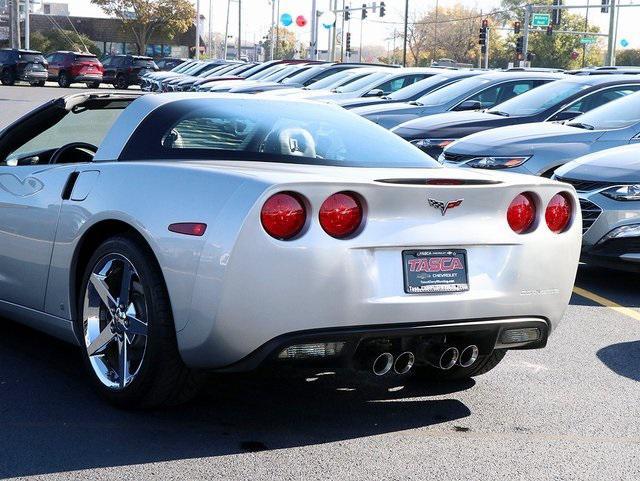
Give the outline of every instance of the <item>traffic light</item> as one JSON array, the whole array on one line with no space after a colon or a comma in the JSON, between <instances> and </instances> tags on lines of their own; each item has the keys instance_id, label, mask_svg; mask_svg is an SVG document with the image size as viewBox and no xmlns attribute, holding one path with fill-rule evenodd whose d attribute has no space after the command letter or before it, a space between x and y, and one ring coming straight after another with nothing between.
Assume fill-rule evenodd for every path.
<instances>
[{"instance_id":1,"label":"traffic light","mask_svg":"<svg viewBox=\"0 0 640 481\"><path fill-rule=\"evenodd\" d=\"M350 11L348 6L345 6L344 13L344 19L345 21L349 21L350 19Z\"/></svg>"},{"instance_id":2,"label":"traffic light","mask_svg":"<svg viewBox=\"0 0 640 481\"><path fill-rule=\"evenodd\" d=\"M553 34L553 27L554 26L550 25L547 27L546 34L548 36L552 36Z\"/></svg>"},{"instance_id":3,"label":"traffic light","mask_svg":"<svg viewBox=\"0 0 640 481\"><path fill-rule=\"evenodd\" d=\"M380 17L384 17L386 14L386 8L385 3L383 0L380 4L380 8L379 15Z\"/></svg>"},{"instance_id":4,"label":"traffic light","mask_svg":"<svg viewBox=\"0 0 640 481\"><path fill-rule=\"evenodd\" d=\"M601 0L601 6L602 4L601 11L603 13L608 13L609 11L609 0Z\"/></svg>"},{"instance_id":5,"label":"traffic light","mask_svg":"<svg viewBox=\"0 0 640 481\"><path fill-rule=\"evenodd\" d=\"M482 22L482 28L486 30L488 28L489 24L488 20L487 19L483 19Z\"/></svg>"},{"instance_id":6,"label":"traffic light","mask_svg":"<svg viewBox=\"0 0 640 481\"><path fill-rule=\"evenodd\" d=\"M562 10L560 9L553 9L552 12L552 24L556 25L560 25L562 16ZM562 0L553 0L553 5L556 6L562 6Z\"/></svg>"},{"instance_id":7,"label":"traffic light","mask_svg":"<svg viewBox=\"0 0 640 481\"><path fill-rule=\"evenodd\" d=\"M361 15L361 19L364 20L367 18L368 13L367 9L367 5L363 3L362 6Z\"/></svg>"},{"instance_id":8,"label":"traffic light","mask_svg":"<svg viewBox=\"0 0 640 481\"><path fill-rule=\"evenodd\" d=\"M517 38L516 43L516 53L519 55L523 53L524 51L524 38L525 37L521 36Z\"/></svg>"},{"instance_id":9,"label":"traffic light","mask_svg":"<svg viewBox=\"0 0 640 481\"><path fill-rule=\"evenodd\" d=\"M483 20L482 25L482 26L479 30L479 39L478 41L479 45L483 47L486 46L487 40L487 27L486 20Z\"/></svg>"},{"instance_id":10,"label":"traffic light","mask_svg":"<svg viewBox=\"0 0 640 481\"><path fill-rule=\"evenodd\" d=\"M346 34L346 51L349 52L351 51L351 34L352 33L348 32Z\"/></svg>"},{"instance_id":11,"label":"traffic light","mask_svg":"<svg viewBox=\"0 0 640 481\"><path fill-rule=\"evenodd\" d=\"M519 34L521 29L521 23L520 21L516 21L513 26L514 34Z\"/></svg>"}]
</instances>

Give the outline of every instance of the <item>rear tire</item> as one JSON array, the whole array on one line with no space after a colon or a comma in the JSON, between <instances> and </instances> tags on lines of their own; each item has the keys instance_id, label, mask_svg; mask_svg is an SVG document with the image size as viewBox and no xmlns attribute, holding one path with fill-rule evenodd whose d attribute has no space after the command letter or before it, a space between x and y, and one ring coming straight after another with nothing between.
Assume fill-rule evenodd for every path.
<instances>
[{"instance_id":1,"label":"rear tire","mask_svg":"<svg viewBox=\"0 0 640 481\"><path fill-rule=\"evenodd\" d=\"M12 86L14 85L16 80L15 77L14 73L7 69L2 72L2 73L0 77L0 81L3 85L8 86Z\"/></svg>"},{"instance_id":2,"label":"rear tire","mask_svg":"<svg viewBox=\"0 0 640 481\"><path fill-rule=\"evenodd\" d=\"M114 83L114 87L117 89L128 89L129 87L127 80L124 75L118 75Z\"/></svg>"},{"instance_id":3,"label":"rear tire","mask_svg":"<svg viewBox=\"0 0 640 481\"><path fill-rule=\"evenodd\" d=\"M96 89L100 88L100 82L87 82L86 84L88 88L95 89Z\"/></svg>"},{"instance_id":4,"label":"rear tire","mask_svg":"<svg viewBox=\"0 0 640 481\"><path fill-rule=\"evenodd\" d=\"M481 356L474 364L466 368L457 365L448 370L439 369L432 366L416 366L414 370L416 377L424 380L435 381L458 381L472 378L486 373L495 368L506 355L507 350L503 349L496 349L490 354L485 356Z\"/></svg>"},{"instance_id":5,"label":"rear tire","mask_svg":"<svg viewBox=\"0 0 640 481\"><path fill-rule=\"evenodd\" d=\"M68 88L71 84L71 80L66 72L61 72L58 77L58 83L60 87L64 88Z\"/></svg>"},{"instance_id":6,"label":"rear tire","mask_svg":"<svg viewBox=\"0 0 640 481\"><path fill-rule=\"evenodd\" d=\"M123 235L109 238L98 247L86 266L78 299L77 331L82 343L83 359L94 385L103 398L118 407L128 409L141 409L186 402L197 394L200 386L199 377L184 364L178 351L174 324L168 295L161 271L154 257L146 245L131 236Z\"/></svg>"},{"instance_id":7,"label":"rear tire","mask_svg":"<svg viewBox=\"0 0 640 481\"><path fill-rule=\"evenodd\" d=\"M39 81L31 84L31 86L36 87L44 87L45 85L45 81Z\"/></svg>"}]
</instances>

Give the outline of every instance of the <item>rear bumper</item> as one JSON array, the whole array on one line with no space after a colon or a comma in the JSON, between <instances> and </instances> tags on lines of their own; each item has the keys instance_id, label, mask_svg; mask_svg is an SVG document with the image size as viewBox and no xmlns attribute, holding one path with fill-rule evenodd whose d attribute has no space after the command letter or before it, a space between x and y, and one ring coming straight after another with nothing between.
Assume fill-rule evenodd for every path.
<instances>
[{"instance_id":1,"label":"rear bumper","mask_svg":"<svg viewBox=\"0 0 640 481\"><path fill-rule=\"evenodd\" d=\"M247 356L234 364L215 370L219 372L239 372L253 370L265 365L275 365L287 363L320 365L334 367L353 367L353 362L361 346L367 342L381 340L397 345L400 351L413 350L417 343L435 336L446 336L448 342L455 343L455 339L464 339L466 343L474 343L480 346L481 354L488 354L495 349L536 349L545 347L551 327L547 320L539 318L521 318L472 320L434 322L417 324L366 326L300 331L279 336L267 342ZM279 354L288 347L305 344L318 344L321 343L345 343L338 355L321 358L292 361L278 358ZM521 328L537 328L541 336L538 340L525 343L504 344L501 340L503 331Z\"/></svg>"},{"instance_id":2,"label":"rear bumper","mask_svg":"<svg viewBox=\"0 0 640 481\"><path fill-rule=\"evenodd\" d=\"M30 72L32 73L21 74L18 79L27 82L36 82L47 81L48 79L48 73L46 72Z\"/></svg>"},{"instance_id":3,"label":"rear bumper","mask_svg":"<svg viewBox=\"0 0 640 481\"><path fill-rule=\"evenodd\" d=\"M101 75L79 75L81 76L77 76L72 80L75 82L103 82L103 76Z\"/></svg>"}]
</instances>

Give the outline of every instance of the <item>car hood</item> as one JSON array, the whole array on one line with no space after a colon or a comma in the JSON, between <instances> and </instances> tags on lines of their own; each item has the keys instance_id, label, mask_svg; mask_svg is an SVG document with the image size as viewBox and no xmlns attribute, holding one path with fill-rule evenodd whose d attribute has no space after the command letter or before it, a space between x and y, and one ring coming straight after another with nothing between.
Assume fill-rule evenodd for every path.
<instances>
[{"instance_id":1,"label":"car hood","mask_svg":"<svg viewBox=\"0 0 640 481\"><path fill-rule=\"evenodd\" d=\"M483 124L500 123L504 122L508 118L484 112L479 112L475 111L467 112L448 112L436 114L425 117L421 117L404 123L398 127L409 131L413 130L419 132L425 132L437 129L441 129L451 127L457 127L469 124Z\"/></svg>"},{"instance_id":2,"label":"car hood","mask_svg":"<svg viewBox=\"0 0 640 481\"><path fill-rule=\"evenodd\" d=\"M588 143L595 141L605 132L601 131L591 131L549 122L533 123L498 128L470 135L459 140L447 147L446 151L457 154L478 154L513 155L516 147L519 155L532 155L537 148L550 146L560 143L564 144L573 142Z\"/></svg>"},{"instance_id":3,"label":"car hood","mask_svg":"<svg viewBox=\"0 0 640 481\"><path fill-rule=\"evenodd\" d=\"M371 105L351 109L351 111L360 115L370 117L378 115L397 114L409 114L420 109L424 109L429 107L422 107L403 102L392 102L385 102L381 104Z\"/></svg>"},{"instance_id":4,"label":"car hood","mask_svg":"<svg viewBox=\"0 0 640 481\"><path fill-rule=\"evenodd\" d=\"M555 172L557 176L572 179L589 181L630 183L628 182L640 182L640 144L632 144L601 151L581 157L561 167Z\"/></svg>"},{"instance_id":5,"label":"car hood","mask_svg":"<svg viewBox=\"0 0 640 481\"><path fill-rule=\"evenodd\" d=\"M367 98L345 99L338 99L334 102L337 104L344 107L350 107L357 108L360 106L370 106L383 104L388 103L393 101L389 99L385 99L381 97L365 97Z\"/></svg>"}]
</instances>

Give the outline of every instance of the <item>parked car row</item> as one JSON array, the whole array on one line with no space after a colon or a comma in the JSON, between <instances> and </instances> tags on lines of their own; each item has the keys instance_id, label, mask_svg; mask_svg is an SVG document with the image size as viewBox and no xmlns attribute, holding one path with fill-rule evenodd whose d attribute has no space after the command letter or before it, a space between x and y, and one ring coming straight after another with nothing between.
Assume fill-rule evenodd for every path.
<instances>
[{"instance_id":1,"label":"parked car row","mask_svg":"<svg viewBox=\"0 0 640 481\"><path fill-rule=\"evenodd\" d=\"M35 86L44 86L46 81L58 82L60 87L66 88L77 83L82 83L91 88L99 88L101 84L108 84L120 89L125 89L132 85L138 85L142 76L150 72L154 72L164 69L172 69L184 63L187 59L165 58L158 61L160 65L156 64L152 58L138 55L114 55L106 56L101 60L95 55L87 52L57 51L44 55L40 52L34 50L14 49L0 49L0 80L3 85L12 85L18 82L25 82Z\"/></svg>"}]
</instances>

